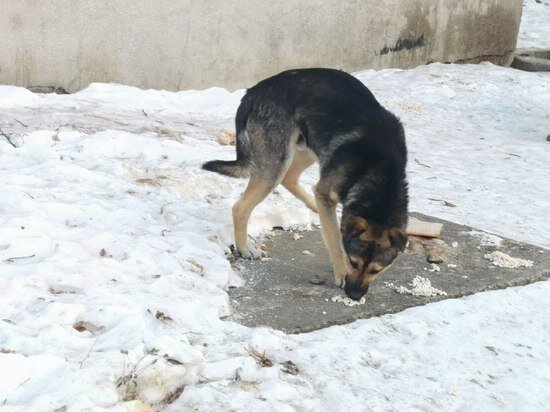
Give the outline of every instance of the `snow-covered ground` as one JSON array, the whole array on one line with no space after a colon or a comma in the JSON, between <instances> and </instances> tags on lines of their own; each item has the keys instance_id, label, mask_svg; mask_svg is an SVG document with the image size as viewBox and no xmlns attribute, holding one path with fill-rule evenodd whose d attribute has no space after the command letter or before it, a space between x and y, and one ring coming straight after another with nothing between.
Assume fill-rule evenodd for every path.
<instances>
[{"instance_id":1,"label":"snow-covered ground","mask_svg":"<svg viewBox=\"0 0 550 412\"><path fill-rule=\"evenodd\" d=\"M225 289L241 283L225 257L231 238L230 208L246 183L201 171L199 166L205 160L234 157L234 149L215 142L220 128L232 128L232 118L243 91L229 92L220 88L174 93L95 83L77 94L62 96L33 94L21 88L0 85L0 157L0 407L1 411L104 410L115 411L159 409L181 410L544 410L550 401L550 281L438 303L298 336L262 328L252 329L219 319L231 312ZM409 70L365 71L357 74L385 106L400 116L408 133L411 209L549 248L550 170L550 74L528 73L490 65L432 65ZM318 219L282 188L257 208L250 222L253 236L274 226L307 226ZM523 15L531 18L540 3L528 1ZM305 184L315 183L316 171L314 167L304 177ZM298 367L297 375L286 373L288 360ZM273 366L258 365L264 352Z\"/></svg>"},{"instance_id":2,"label":"snow-covered ground","mask_svg":"<svg viewBox=\"0 0 550 412\"><path fill-rule=\"evenodd\" d=\"M517 48L533 48L550 49L550 0L523 0L523 12L517 44Z\"/></svg>"}]
</instances>

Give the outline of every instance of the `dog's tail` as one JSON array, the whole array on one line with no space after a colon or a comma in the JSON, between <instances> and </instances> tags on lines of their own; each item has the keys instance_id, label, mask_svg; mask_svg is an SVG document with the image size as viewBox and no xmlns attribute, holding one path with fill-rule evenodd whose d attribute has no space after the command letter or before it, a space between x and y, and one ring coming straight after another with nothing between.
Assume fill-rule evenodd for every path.
<instances>
[{"instance_id":1,"label":"dog's tail","mask_svg":"<svg viewBox=\"0 0 550 412\"><path fill-rule=\"evenodd\" d=\"M246 130L242 130L237 136L236 149L237 155L237 159L233 161L214 160L206 162L202 165L202 169L233 177L240 178L249 176L250 152L250 144L248 134Z\"/></svg>"},{"instance_id":2,"label":"dog's tail","mask_svg":"<svg viewBox=\"0 0 550 412\"><path fill-rule=\"evenodd\" d=\"M237 178L243 177L247 177L249 175L248 171L248 167L237 160L233 161L214 160L205 163L202 165L202 169Z\"/></svg>"}]
</instances>

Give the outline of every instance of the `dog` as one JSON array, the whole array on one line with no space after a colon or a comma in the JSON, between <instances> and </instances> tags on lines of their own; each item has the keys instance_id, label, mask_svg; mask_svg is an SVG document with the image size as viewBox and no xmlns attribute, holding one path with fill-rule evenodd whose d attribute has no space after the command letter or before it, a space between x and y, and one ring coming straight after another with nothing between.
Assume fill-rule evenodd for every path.
<instances>
[{"instance_id":1,"label":"dog","mask_svg":"<svg viewBox=\"0 0 550 412\"><path fill-rule=\"evenodd\" d=\"M264 80L247 90L236 113L236 161L213 160L202 165L203 169L234 177L250 177L245 192L232 208L236 249L243 258L260 258L260 252L248 241L247 226L252 210L280 183L309 208L319 214L323 237L334 271L334 282L344 289L349 298L358 300L367 293L370 282L390 266L407 244L408 188L406 177L407 152L404 129L399 119L380 105L366 86L350 74L335 69L313 68L286 71ZM320 168L320 179L313 188L314 197L300 185L299 178L302 172L317 161ZM338 202L343 205L339 228L336 210Z\"/></svg>"}]
</instances>

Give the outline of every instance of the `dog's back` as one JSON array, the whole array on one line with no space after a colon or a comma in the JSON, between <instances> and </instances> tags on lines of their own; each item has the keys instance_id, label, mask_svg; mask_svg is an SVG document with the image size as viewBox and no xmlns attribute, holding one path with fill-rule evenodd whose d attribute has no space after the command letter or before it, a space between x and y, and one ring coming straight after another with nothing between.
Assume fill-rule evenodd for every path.
<instances>
[{"instance_id":1,"label":"dog's back","mask_svg":"<svg viewBox=\"0 0 550 412\"><path fill-rule=\"evenodd\" d=\"M254 159L259 155L267 155L269 162L286 154L289 142L293 138L314 152L318 158L322 168L328 160L336 154L339 159L346 152L355 150L348 147L341 148L339 153L334 153L334 149L346 141L361 141L358 149L369 157L380 159L382 155L406 157L404 138L401 125L397 118L381 106L369 90L356 78L344 72L330 69L301 69L286 71L262 81L247 91L238 109L235 121L237 136L237 160L232 162L215 161L206 163L205 169L237 177L249 175L248 167L261 168L263 159ZM263 134L253 133L260 127L264 129L267 124L270 128ZM264 138L260 141L256 138L259 134Z\"/></svg>"}]
</instances>

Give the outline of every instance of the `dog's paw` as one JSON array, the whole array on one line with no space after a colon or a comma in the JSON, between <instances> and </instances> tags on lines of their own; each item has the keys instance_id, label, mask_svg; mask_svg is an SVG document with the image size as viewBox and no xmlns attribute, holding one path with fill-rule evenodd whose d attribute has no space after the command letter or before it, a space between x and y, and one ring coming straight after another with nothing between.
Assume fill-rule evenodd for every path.
<instances>
[{"instance_id":1,"label":"dog's paw","mask_svg":"<svg viewBox=\"0 0 550 412\"><path fill-rule=\"evenodd\" d=\"M341 288L345 288L346 274L337 274L335 271L334 276L334 284L339 287Z\"/></svg>"},{"instance_id":2,"label":"dog's paw","mask_svg":"<svg viewBox=\"0 0 550 412\"><path fill-rule=\"evenodd\" d=\"M261 251L254 246L253 246L249 244L246 248L239 249L238 251L241 256L245 259L251 259L249 260L256 259L260 259L261 257Z\"/></svg>"}]
</instances>

